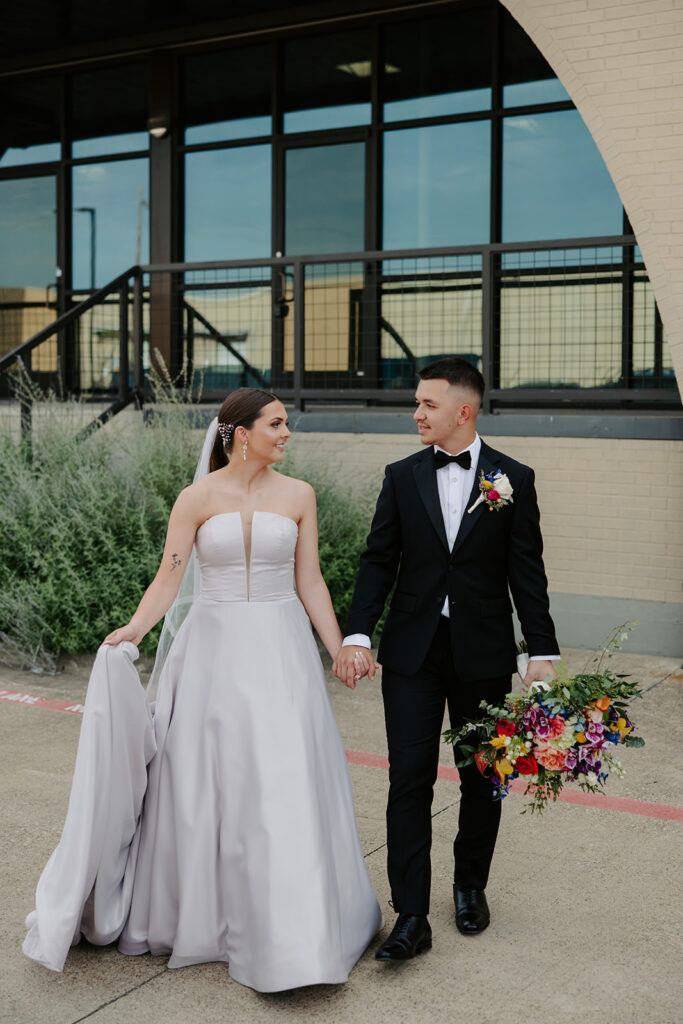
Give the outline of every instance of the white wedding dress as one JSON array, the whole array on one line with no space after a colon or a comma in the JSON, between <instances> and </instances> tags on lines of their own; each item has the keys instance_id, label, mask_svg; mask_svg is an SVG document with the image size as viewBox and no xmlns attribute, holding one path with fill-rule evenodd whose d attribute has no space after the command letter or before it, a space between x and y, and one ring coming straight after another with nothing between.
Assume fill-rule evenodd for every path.
<instances>
[{"instance_id":1,"label":"white wedding dress","mask_svg":"<svg viewBox=\"0 0 683 1024\"><path fill-rule=\"evenodd\" d=\"M132 644L100 648L90 681L68 813L63 834L38 883L36 909L28 916L24 953L53 969L61 971L69 947L83 935L94 943L118 942L124 954L170 954L169 968L209 961L226 961L233 979L265 993L313 984L343 982L383 922L358 840L346 758L326 691L323 671L310 623L292 583L297 523L282 515L259 510L245 533L240 512L214 515L198 529L195 546L201 577L200 592L173 642L161 674L153 717L132 663L138 653Z\"/></svg>"}]
</instances>

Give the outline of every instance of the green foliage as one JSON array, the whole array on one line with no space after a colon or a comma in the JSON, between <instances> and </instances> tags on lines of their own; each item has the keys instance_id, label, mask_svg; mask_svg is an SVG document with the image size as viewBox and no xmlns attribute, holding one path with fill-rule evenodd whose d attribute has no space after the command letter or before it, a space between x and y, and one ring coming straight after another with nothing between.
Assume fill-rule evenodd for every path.
<instances>
[{"instance_id":1,"label":"green foliage","mask_svg":"<svg viewBox=\"0 0 683 1024\"><path fill-rule=\"evenodd\" d=\"M369 493L352 495L331 479L327 472L313 465L304 464L288 453L283 465L283 471L295 477L306 480L315 489L317 502L320 566L331 596L336 615L343 630L347 618L361 555L364 549L371 519L374 495ZM377 627L380 633L383 617Z\"/></svg>"},{"instance_id":2,"label":"green foliage","mask_svg":"<svg viewBox=\"0 0 683 1024\"><path fill-rule=\"evenodd\" d=\"M178 491L191 481L197 453L188 429L188 419L170 405L161 415L129 432L102 428L84 439L78 436L84 417L78 403L61 403L47 397L35 407L30 445L17 439L7 427L0 429L0 653L5 661L51 671L58 653L94 650L109 631L128 620L157 569L163 549L167 519ZM158 633L154 631L143 640L142 650L155 650Z\"/></svg>"},{"instance_id":3,"label":"green foliage","mask_svg":"<svg viewBox=\"0 0 683 1024\"><path fill-rule=\"evenodd\" d=\"M77 436L87 418L82 405L34 395L33 429L29 445L6 425L0 425L0 657L6 662L53 672L59 653L93 651L109 631L127 622L156 571L161 558L169 513L178 492L192 480L200 443L193 408L169 384L158 390L156 405L128 431L117 421L85 438ZM318 496L321 565L340 624L345 621L370 519L369 501L351 498L319 473L290 463L286 471L311 481ZM159 626L142 641L142 651L155 651Z\"/></svg>"}]
</instances>

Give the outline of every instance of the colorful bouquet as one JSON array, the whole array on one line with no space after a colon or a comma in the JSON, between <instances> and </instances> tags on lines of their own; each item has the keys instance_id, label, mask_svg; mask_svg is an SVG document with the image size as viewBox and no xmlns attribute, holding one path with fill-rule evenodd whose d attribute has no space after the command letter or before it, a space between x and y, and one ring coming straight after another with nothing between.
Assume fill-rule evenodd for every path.
<instances>
[{"instance_id":1,"label":"colorful bouquet","mask_svg":"<svg viewBox=\"0 0 683 1024\"><path fill-rule=\"evenodd\" d=\"M637 685L603 667L603 657L618 645L614 634L604 648L595 671L568 677L562 665L554 681L535 685L524 695L509 695L499 708L482 701L483 717L459 729L445 732L443 737L463 754L458 766L475 763L481 773L491 781L493 799L503 799L510 791L512 781L521 776L527 783L524 793L531 796L529 810L542 812L551 798L555 800L565 784L574 782L587 792L602 792L609 773L624 775L615 751L618 745L642 747L645 740L634 735L634 726L628 715L628 702L642 695Z\"/></svg>"}]
</instances>

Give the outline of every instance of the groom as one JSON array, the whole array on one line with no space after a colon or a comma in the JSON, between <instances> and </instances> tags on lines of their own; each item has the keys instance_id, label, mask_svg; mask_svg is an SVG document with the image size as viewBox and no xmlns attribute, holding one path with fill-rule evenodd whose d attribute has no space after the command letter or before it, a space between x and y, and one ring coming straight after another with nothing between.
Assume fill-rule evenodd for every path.
<instances>
[{"instance_id":1,"label":"groom","mask_svg":"<svg viewBox=\"0 0 683 1024\"><path fill-rule=\"evenodd\" d=\"M475 430L484 389L483 376L468 361L449 356L421 370L414 417L424 449L387 467L365 551L362 555L343 647L334 665L339 679L351 683L367 672L372 680L376 666L369 653L370 639L390 591L395 586L379 649L390 766L390 785L387 812L388 871L397 922L375 955L378 960L404 960L432 946L428 919L430 891L431 806L446 705L452 729L481 714L479 702L499 703L510 689L515 662L511 593L531 658L524 682L526 686L553 674L552 661L560 657L549 609L533 471L483 443ZM466 936L482 932L490 922L485 890L500 819L500 802L493 801L491 784L472 765L461 768L459 825L455 843L454 897L457 929ZM480 474L505 473L512 490L501 481L498 509L480 500Z\"/></svg>"}]
</instances>

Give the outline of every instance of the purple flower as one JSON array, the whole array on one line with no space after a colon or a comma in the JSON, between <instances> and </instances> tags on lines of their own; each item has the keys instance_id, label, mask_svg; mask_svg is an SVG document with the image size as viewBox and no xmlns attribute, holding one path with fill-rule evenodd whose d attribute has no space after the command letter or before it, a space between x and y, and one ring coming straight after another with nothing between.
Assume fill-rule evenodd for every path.
<instances>
[{"instance_id":1,"label":"purple flower","mask_svg":"<svg viewBox=\"0 0 683 1024\"><path fill-rule=\"evenodd\" d=\"M603 742L604 727L602 723L590 722L586 725L584 733L589 744L593 747L600 747Z\"/></svg>"},{"instance_id":2,"label":"purple flower","mask_svg":"<svg viewBox=\"0 0 683 1024\"><path fill-rule=\"evenodd\" d=\"M577 766L578 760L577 754L575 749L569 749L567 752L565 762L565 767L570 770L574 769Z\"/></svg>"},{"instance_id":3,"label":"purple flower","mask_svg":"<svg viewBox=\"0 0 683 1024\"><path fill-rule=\"evenodd\" d=\"M534 725L534 730L539 737L543 738L547 738L550 734L552 730L550 722L548 718L544 712L539 710L537 713L535 727Z\"/></svg>"},{"instance_id":4,"label":"purple flower","mask_svg":"<svg viewBox=\"0 0 683 1024\"><path fill-rule=\"evenodd\" d=\"M579 760L579 770L585 773L595 769L596 765L601 764L598 760L598 754L597 750L583 745L579 750L578 754Z\"/></svg>"},{"instance_id":5,"label":"purple flower","mask_svg":"<svg viewBox=\"0 0 683 1024\"><path fill-rule=\"evenodd\" d=\"M523 714L522 721L526 730L533 730L535 727L537 715L538 713L536 709L532 708L527 708Z\"/></svg>"}]
</instances>

